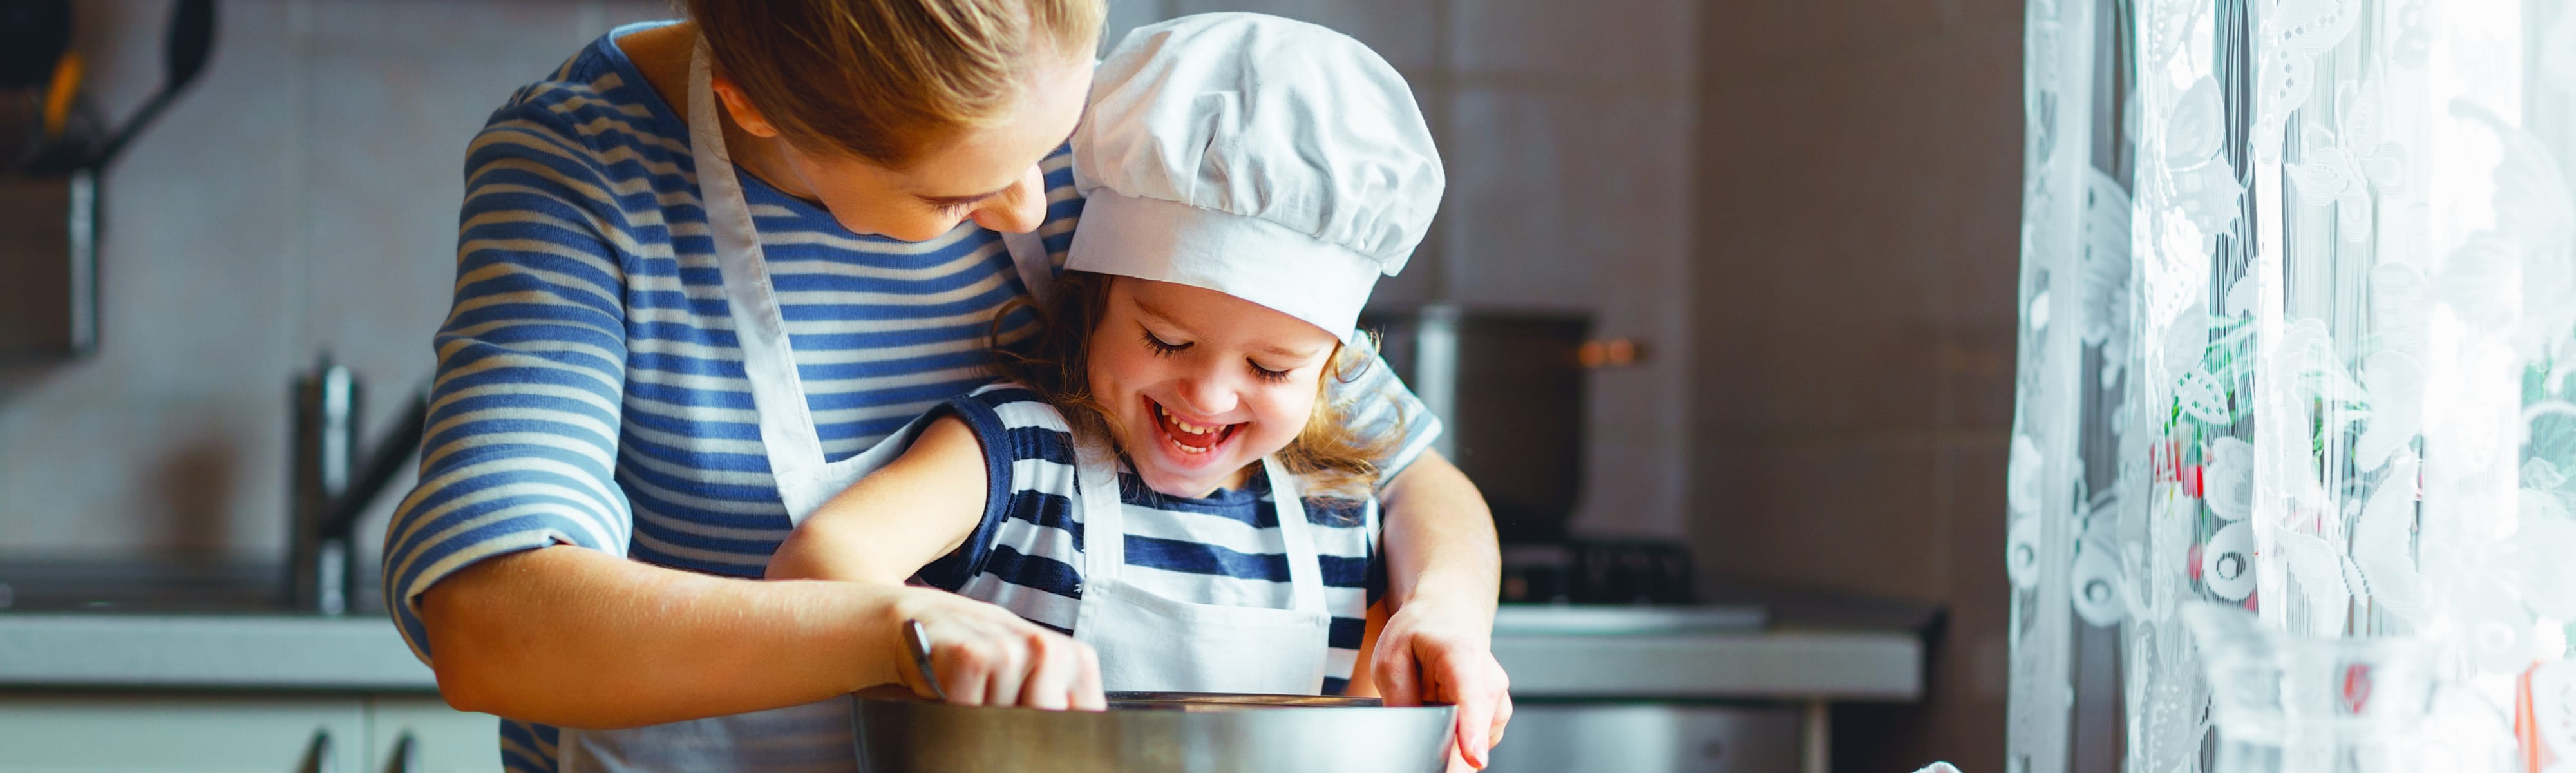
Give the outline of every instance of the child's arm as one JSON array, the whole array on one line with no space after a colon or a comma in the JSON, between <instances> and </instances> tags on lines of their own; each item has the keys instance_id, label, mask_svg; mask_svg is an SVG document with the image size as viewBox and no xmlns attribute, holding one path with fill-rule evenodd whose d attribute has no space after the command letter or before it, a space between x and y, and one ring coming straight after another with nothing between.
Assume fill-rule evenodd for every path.
<instances>
[{"instance_id":1,"label":"child's arm","mask_svg":"<svg viewBox=\"0 0 2576 773\"><path fill-rule=\"evenodd\" d=\"M979 442L963 420L950 415L933 421L902 455L825 503L799 525L771 560L766 575L769 580L841 580L888 587L898 595L877 621L884 635L872 639L867 654L898 681L922 695L931 695L897 630L908 621L920 621L932 640L931 662L950 704L1016 705L1045 709L1105 709L1096 656L1087 645L1022 619L1001 607L935 589L906 587L902 584L922 567L955 550L976 531L984 516L988 474Z\"/></svg>"},{"instance_id":2,"label":"child's arm","mask_svg":"<svg viewBox=\"0 0 2576 773\"><path fill-rule=\"evenodd\" d=\"M774 555L765 574L768 579L829 579L901 584L923 566L957 549L981 522L986 506L987 470L979 442L963 420L950 415L933 421L902 455L823 504L802 522Z\"/></svg>"}]
</instances>

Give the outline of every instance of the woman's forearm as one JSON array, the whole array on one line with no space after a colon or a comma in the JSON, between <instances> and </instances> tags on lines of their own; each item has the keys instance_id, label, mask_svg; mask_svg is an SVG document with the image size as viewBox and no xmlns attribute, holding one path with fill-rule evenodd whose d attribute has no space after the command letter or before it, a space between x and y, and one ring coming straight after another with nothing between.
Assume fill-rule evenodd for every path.
<instances>
[{"instance_id":1,"label":"woman's forearm","mask_svg":"<svg viewBox=\"0 0 2576 773\"><path fill-rule=\"evenodd\" d=\"M1389 576L1388 601L1395 610L1417 600L1432 600L1460 611L1471 611L1490 621L1499 589L1499 549L1490 511L1477 488L1457 467L1435 451L1427 451L1393 479L1381 494L1386 510L1385 525Z\"/></svg>"},{"instance_id":2,"label":"woman's forearm","mask_svg":"<svg viewBox=\"0 0 2576 773\"><path fill-rule=\"evenodd\" d=\"M905 589L832 582L759 582L708 576L644 564L584 548L560 545L486 560L450 576L421 596L421 609L441 693L456 708L569 727L628 727L801 704L897 680L884 655L900 646L893 619Z\"/></svg>"}]
</instances>

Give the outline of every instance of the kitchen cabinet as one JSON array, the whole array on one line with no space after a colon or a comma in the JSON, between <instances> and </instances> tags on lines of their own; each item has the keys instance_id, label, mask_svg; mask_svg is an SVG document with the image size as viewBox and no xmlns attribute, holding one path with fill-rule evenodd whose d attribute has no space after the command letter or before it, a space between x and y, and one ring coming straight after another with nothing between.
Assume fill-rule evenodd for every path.
<instances>
[{"instance_id":1,"label":"kitchen cabinet","mask_svg":"<svg viewBox=\"0 0 2576 773\"><path fill-rule=\"evenodd\" d=\"M365 769L371 773L489 773L501 769L498 748L498 719L491 715L452 710L436 695L377 695L369 699L369 748L372 753ZM401 743L406 736L410 737L409 758L397 760L403 750Z\"/></svg>"},{"instance_id":2,"label":"kitchen cabinet","mask_svg":"<svg viewBox=\"0 0 2576 773\"><path fill-rule=\"evenodd\" d=\"M1492 750L1488 773L1768 773L1802 770L1800 710L1785 706L1652 703L1541 704L1518 705L1503 741Z\"/></svg>"},{"instance_id":3,"label":"kitchen cabinet","mask_svg":"<svg viewBox=\"0 0 2576 773\"><path fill-rule=\"evenodd\" d=\"M489 771L499 769L495 717L450 710L432 694L261 694L126 692L0 692L0 773L73 773L81 771L132 773L291 773L301 771ZM413 740L408 765L396 766L397 741L408 734Z\"/></svg>"}]
</instances>

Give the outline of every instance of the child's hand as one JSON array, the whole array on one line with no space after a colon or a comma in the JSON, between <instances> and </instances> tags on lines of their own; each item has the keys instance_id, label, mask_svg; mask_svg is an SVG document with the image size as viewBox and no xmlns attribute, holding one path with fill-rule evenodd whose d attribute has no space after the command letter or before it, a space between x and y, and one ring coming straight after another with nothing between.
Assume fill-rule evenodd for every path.
<instances>
[{"instance_id":1,"label":"child's hand","mask_svg":"<svg viewBox=\"0 0 2576 773\"><path fill-rule=\"evenodd\" d=\"M1388 706L1449 703L1457 707L1456 743L1450 769L1483 768L1488 764L1488 750L1502 738L1514 708L1508 694L1509 679L1490 651L1490 617L1480 621L1464 616L1449 620L1438 614L1445 605L1416 603L1395 612L1379 635L1370 666L1377 688Z\"/></svg>"},{"instance_id":2,"label":"child's hand","mask_svg":"<svg viewBox=\"0 0 2576 773\"><path fill-rule=\"evenodd\" d=\"M1089 645L1026 621L1002 607L942 591L908 587L889 610L890 620L883 628L895 641L885 649L901 682L922 697L933 695L900 635L903 620L920 620L930 643L932 666L949 703L963 705L1019 706L1043 709L1106 710L1097 656Z\"/></svg>"}]
</instances>

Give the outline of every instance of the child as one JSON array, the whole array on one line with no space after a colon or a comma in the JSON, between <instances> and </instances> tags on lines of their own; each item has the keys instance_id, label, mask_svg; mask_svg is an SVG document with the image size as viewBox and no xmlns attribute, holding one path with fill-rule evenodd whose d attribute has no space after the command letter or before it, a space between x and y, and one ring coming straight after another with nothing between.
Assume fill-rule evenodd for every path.
<instances>
[{"instance_id":1,"label":"child","mask_svg":"<svg viewBox=\"0 0 2576 773\"><path fill-rule=\"evenodd\" d=\"M1089 112L1073 140L1075 173L1087 203L1041 332L1005 357L1003 381L943 404L904 455L809 515L774 558L769 576L901 583L908 578L989 602L1091 646L1105 690L1365 693L1371 578L1378 577L1373 460L1386 456L1320 397L1327 378L1351 378L1369 359L1353 325L1378 275L1398 272L1432 220L1444 182L1426 125L1396 71L1356 41L1317 26L1251 14L1203 14L1137 30L1098 67Z\"/></svg>"}]
</instances>

